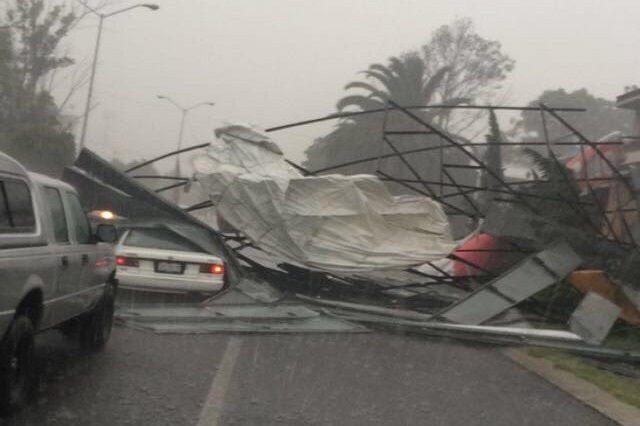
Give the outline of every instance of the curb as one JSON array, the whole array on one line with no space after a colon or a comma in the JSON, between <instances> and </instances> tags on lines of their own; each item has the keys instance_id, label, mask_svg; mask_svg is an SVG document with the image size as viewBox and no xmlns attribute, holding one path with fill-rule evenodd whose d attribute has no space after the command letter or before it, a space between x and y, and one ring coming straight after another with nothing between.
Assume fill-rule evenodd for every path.
<instances>
[{"instance_id":1,"label":"curb","mask_svg":"<svg viewBox=\"0 0 640 426\"><path fill-rule=\"evenodd\" d=\"M522 350L515 348L509 348L502 351L504 355L526 369L536 374L557 387L561 389L605 416L623 426L640 426L640 410L617 399L593 384L575 376L568 372L555 368L552 362L543 359L530 356Z\"/></svg>"}]
</instances>

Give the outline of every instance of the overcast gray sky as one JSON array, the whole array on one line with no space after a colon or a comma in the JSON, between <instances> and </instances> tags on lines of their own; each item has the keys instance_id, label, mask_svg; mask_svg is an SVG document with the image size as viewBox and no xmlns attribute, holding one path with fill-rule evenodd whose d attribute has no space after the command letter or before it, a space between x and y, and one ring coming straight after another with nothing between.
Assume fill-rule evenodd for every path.
<instances>
[{"instance_id":1,"label":"overcast gray sky","mask_svg":"<svg viewBox=\"0 0 640 426\"><path fill-rule=\"evenodd\" d=\"M185 146L211 139L213 126L224 121L250 122L266 127L333 113L335 102L344 94L343 86L370 64L421 46L436 28L461 17L472 17L479 35L502 42L504 52L516 60L516 67L504 86L508 105L523 105L547 89L564 88L571 90L585 87L598 96L612 99L621 93L624 86L640 82L640 25L640 1L636 0L474 0L154 0L161 8L156 12L140 9L106 19L95 86L95 104L88 131L88 147L107 157L148 158L176 147L180 111L155 97L163 93L186 105L214 100L217 106L198 109L189 116L185 132ZM305 147L332 127L329 123L273 134L290 158L301 162ZM93 51L98 19L88 18L69 37L65 46L71 56L86 65ZM84 107L84 93L78 93L67 111L78 115ZM112 0L108 12L137 2Z\"/></svg>"}]
</instances>

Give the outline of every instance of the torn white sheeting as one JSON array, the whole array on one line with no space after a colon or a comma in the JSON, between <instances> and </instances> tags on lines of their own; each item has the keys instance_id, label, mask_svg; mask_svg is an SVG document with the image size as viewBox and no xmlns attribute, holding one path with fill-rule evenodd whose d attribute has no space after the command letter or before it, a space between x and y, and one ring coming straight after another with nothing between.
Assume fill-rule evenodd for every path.
<instances>
[{"instance_id":1,"label":"torn white sheeting","mask_svg":"<svg viewBox=\"0 0 640 426\"><path fill-rule=\"evenodd\" d=\"M279 147L264 134L249 126L233 125L215 129L217 138L204 154L194 159L195 177L216 206L217 214L226 222L243 233L256 245L269 252L312 269L336 272L356 272L409 267L446 256L455 246L450 237L448 220L439 204L425 197L391 195L382 181L371 175L332 175L304 177L287 164Z\"/></svg>"}]
</instances>

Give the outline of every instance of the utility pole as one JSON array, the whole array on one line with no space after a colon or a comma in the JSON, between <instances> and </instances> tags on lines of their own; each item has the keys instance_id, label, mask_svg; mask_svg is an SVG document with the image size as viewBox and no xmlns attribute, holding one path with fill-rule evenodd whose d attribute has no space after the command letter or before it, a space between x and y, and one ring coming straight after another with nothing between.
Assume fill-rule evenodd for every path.
<instances>
[{"instance_id":1,"label":"utility pole","mask_svg":"<svg viewBox=\"0 0 640 426\"><path fill-rule=\"evenodd\" d=\"M172 99L166 96L159 95L157 99L165 100L172 104L181 111L181 118L179 131L178 135L177 146L177 150L182 149L184 129L187 115L192 110L204 105L213 106L216 104L213 102L201 102L188 107L184 107ZM180 154L176 154L176 158L174 170L174 175L179 178L181 175ZM177 205L180 191L176 191L175 196L175 201Z\"/></svg>"},{"instance_id":2,"label":"utility pole","mask_svg":"<svg viewBox=\"0 0 640 426\"><path fill-rule=\"evenodd\" d=\"M85 3L78 0L77 1L99 18L98 32L94 49L91 71L88 90L83 117L80 139L79 144L79 149L81 150L85 147L86 139L86 135L91 108L91 104L96 71L102 34L103 24L104 20L115 15L120 14L133 9L142 7L154 11L159 9L159 6L155 4L138 4L121 9L110 13L104 14L89 6Z\"/></svg>"}]
</instances>

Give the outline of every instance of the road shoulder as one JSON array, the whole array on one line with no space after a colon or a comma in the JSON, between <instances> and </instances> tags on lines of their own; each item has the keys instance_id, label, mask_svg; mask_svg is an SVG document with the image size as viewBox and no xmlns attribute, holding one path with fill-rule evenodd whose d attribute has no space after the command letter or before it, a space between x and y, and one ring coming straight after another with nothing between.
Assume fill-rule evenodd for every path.
<instances>
[{"instance_id":1,"label":"road shoulder","mask_svg":"<svg viewBox=\"0 0 640 426\"><path fill-rule=\"evenodd\" d=\"M502 351L508 358L530 371L536 374L612 420L624 426L640 426L640 410L619 400L596 386L568 372L555 368L552 362L544 359L530 356L521 349L515 348L509 348Z\"/></svg>"}]
</instances>

